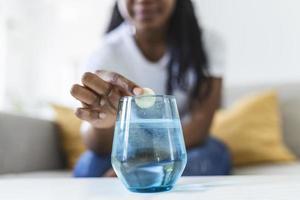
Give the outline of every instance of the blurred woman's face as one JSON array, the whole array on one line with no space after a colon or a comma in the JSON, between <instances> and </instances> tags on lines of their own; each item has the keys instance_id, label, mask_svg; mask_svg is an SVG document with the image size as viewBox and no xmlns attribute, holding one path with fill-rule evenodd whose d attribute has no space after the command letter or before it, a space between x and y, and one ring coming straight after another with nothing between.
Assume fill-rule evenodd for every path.
<instances>
[{"instance_id":1,"label":"blurred woman's face","mask_svg":"<svg viewBox=\"0 0 300 200\"><path fill-rule=\"evenodd\" d=\"M139 30L144 30L159 29L163 28L167 25L175 7L176 0L119 0L118 5L121 13L124 18L132 24Z\"/></svg>"}]
</instances>

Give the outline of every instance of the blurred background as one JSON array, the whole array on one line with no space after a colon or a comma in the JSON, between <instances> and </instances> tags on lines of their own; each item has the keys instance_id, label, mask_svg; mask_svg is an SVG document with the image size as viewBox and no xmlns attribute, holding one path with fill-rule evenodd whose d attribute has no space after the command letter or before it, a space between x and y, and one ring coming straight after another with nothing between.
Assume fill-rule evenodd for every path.
<instances>
[{"instance_id":1,"label":"blurred background","mask_svg":"<svg viewBox=\"0 0 300 200\"><path fill-rule=\"evenodd\" d=\"M110 0L14 0L0 0L0 110L44 117L52 116L46 103L53 102L71 106L76 104L69 94L70 86L80 78L80 68L89 54L100 41L108 22L114 1ZM300 50L300 25L298 21L299 17L300 2L296 0L230 0L226 1L210 0L195 0L196 9L200 22L204 28L216 32L222 39L226 48L226 62L225 85L245 85L269 82L290 82L300 79L300 58L298 54Z\"/></svg>"}]
</instances>

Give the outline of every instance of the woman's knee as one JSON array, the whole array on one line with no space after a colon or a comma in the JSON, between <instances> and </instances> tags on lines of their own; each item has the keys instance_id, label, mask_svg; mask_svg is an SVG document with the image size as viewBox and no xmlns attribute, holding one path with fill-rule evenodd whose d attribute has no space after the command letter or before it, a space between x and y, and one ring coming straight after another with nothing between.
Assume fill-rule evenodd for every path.
<instances>
[{"instance_id":1,"label":"woman's knee","mask_svg":"<svg viewBox=\"0 0 300 200\"><path fill-rule=\"evenodd\" d=\"M74 169L73 174L76 177L99 177L103 175L110 167L111 169L111 164L110 155L101 156L93 152L88 150L80 156L80 157L76 164Z\"/></svg>"},{"instance_id":2,"label":"woman's knee","mask_svg":"<svg viewBox=\"0 0 300 200\"><path fill-rule=\"evenodd\" d=\"M226 145L216 139L212 138L208 138L206 142L200 146L188 150L188 160L187 165L183 174L184 175L226 175L230 174L231 168L231 157L228 149Z\"/></svg>"}]
</instances>

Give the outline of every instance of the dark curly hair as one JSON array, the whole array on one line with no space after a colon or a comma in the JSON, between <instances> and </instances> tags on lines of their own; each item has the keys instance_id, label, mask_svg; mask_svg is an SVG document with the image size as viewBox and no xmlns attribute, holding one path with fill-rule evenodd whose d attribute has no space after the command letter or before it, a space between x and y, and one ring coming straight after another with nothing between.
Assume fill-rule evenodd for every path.
<instances>
[{"instance_id":1,"label":"dark curly hair","mask_svg":"<svg viewBox=\"0 0 300 200\"><path fill-rule=\"evenodd\" d=\"M182 90L188 90L188 71L192 71L195 76L195 80L190 96L201 99L209 94L210 88L210 76L208 70L208 60L202 40L202 30L198 23L191 0L176 0L176 5L169 22L169 27L167 35L167 42L170 52L171 58L168 64L168 77L166 85L166 90L168 94L173 94L174 89L178 88ZM124 20L116 4L114 7L111 19L107 31L109 33L121 24Z\"/></svg>"}]
</instances>

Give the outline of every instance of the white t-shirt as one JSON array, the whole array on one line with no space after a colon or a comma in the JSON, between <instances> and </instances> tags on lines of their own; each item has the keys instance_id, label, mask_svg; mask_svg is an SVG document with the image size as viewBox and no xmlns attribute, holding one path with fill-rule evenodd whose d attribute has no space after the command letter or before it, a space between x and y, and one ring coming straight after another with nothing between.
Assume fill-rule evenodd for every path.
<instances>
[{"instance_id":1,"label":"white t-shirt","mask_svg":"<svg viewBox=\"0 0 300 200\"><path fill-rule=\"evenodd\" d=\"M94 72L99 69L103 70L114 71L133 81L142 87L148 87L153 89L156 94L165 94L166 83L167 79L167 66L170 56L168 52L157 62L150 62L145 58L134 40L132 28L129 24L124 23L108 34L105 35L101 44L91 56L85 66L84 71ZM212 77L222 77L224 68L223 53L224 52L219 43L221 43L212 36L206 34L204 37L205 46L209 59L209 71ZM188 95L178 89L174 91L180 113L182 113L187 107L187 99Z\"/></svg>"}]
</instances>

